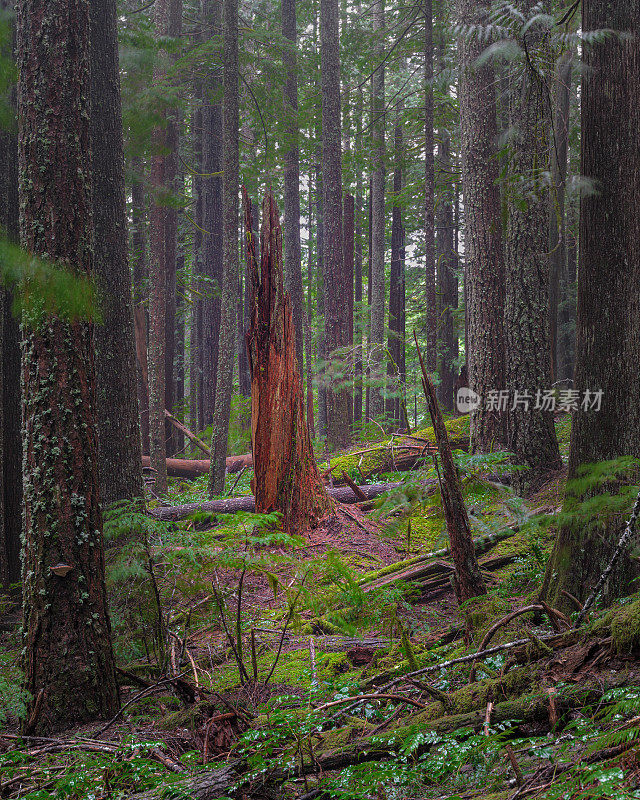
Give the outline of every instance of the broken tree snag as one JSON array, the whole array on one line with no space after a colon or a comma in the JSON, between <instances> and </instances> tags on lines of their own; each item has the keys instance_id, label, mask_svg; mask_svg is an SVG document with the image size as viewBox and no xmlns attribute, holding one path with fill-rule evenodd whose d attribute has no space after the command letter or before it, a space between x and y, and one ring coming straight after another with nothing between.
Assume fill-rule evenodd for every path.
<instances>
[{"instance_id":1,"label":"broken tree snag","mask_svg":"<svg viewBox=\"0 0 640 800\"><path fill-rule=\"evenodd\" d=\"M277 511L283 514L283 528L294 533L316 524L332 505L319 475L307 426L305 421L303 387L296 356L295 334L290 297L284 289L282 262L282 234L277 207L272 193L267 191L262 208L261 263L258 267L255 242L252 232L252 213L251 202L243 186L243 196L247 244L247 265L252 288L252 303L250 325L247 336L252 398L251 431L254 472L252 487L254 491L256 512L263 513Z\"/></svg>"},{"instance_id":2,"label":"broken tree snag","mask_svg":"<svg viewBox=\"0 0 640 800\"><path fill-rule=\"evenodd\" d=\"M476 554L468 516L462 493L460 481L435 391L424 365L416 335L414 330L414 338L421 367L423 388L429 409L439 454L439 466L438 473L444 514L450 541L451 554L455 569L454 578L454 588L459 604L474 597L486 594L486 589Z\"/></svg>"}]
</instances>

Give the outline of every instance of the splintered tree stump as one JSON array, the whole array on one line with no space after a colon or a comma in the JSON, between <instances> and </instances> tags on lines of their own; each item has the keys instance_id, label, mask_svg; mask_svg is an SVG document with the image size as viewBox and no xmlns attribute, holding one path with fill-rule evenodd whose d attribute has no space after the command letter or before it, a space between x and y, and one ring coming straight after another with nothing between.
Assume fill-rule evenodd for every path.
<instances>
[{"instance_id":1,"label":"splintered tree stump","mask_svg":"<svg viewBox=\"0 0 640 800\"><path fill-rule=\"evenodd\" d=\"M247 336L252 398L251 430L254 476L252 481L256 513L279 512L283 515L283 529L292 532L298 532L308 527L314 527L333 505L323 485L316 463L304 413L303 387L296 356L295 331L290 297L283 287L282 234L277 207L272 192L267 192L262 207L261 262L258 266L255 241L252 232L252 211L251 202L243 186L243 195L247 244L247 264L252 290L251 319Z\"/></svg>"}]
</instances>

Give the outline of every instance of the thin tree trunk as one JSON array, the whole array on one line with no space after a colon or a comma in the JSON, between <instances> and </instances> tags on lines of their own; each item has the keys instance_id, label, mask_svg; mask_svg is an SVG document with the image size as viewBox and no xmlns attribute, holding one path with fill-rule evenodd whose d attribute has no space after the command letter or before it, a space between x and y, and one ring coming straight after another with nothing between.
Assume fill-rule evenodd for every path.
<instances>
[{"instance_id":1,"label":"thin tree trunk","mask_svg":"<svg viewBox=\"0 0 640 800\"><path fill-rule=\"evenodd\" d=\"M215 404L216 380L218 367L223 266L223 180L221 176L223 141L223 113L219 95L222 85L222 75L219 65L223 60L219 57L213 59L211 69L203 89L202 132L202 152L203 230L203 284L201 349L202 357L202 411L201 430L212 423ZM210 41L216 41L213 37L219 36L222 29L222 0L204 0L205 20Z\"/></svg>"},{"instance_id":2,"label":"thin tree trunk","mask_svg":"<svg viewBox=\"0 0 640 800\"><path fill-rule=\"evenodd\" d=\"M386 417L395 427L401 423L401 403L403 390L405 341L404 318L405 292L403 242L404 237L400 196L403 186L403 139L402 122L403 104L400 100L396 107L396 118L394 132L394 161L390 282L388 351Z\"/></svg>"},{"instance_id":3,"label":"thin tree trunk","mask_svg":"<svg viewBox=\"0 0 640 800\"><path fill-rule=\"evenodd\" d=\"M438 205L436 234L437 258L437 369L440 380L437 392L439 402L444 411L452 411L454 407L454 386L457 376L456 363L458 355L458 342L454 324L454 312L458 306L457 260L454 247L453 184L451 177L451 139L447 128L443 127L440 131L437 168L440 179L438 183L442 187L440 200ZM443 71L445 67L444 48L443 42L440 46L440 66Z\"/></svg>"},{"instance_id":4,"label":"thin tree trunk","mask_svg":"<svg viewBox=\"0 0 640 800\"><path fill-rule=\"evenodd\" d=\"M345 293L342 298L342 303L345 307L344 312L347 324L346 338L349 344L353 346L354 336L354 264L355 252L354 248L355 226L355 201L353 196L345 193L343 211L343 279L342 283ZM347 411L349 428L350 430L353 423L353 401L349 395ZM344 365L346 370L350 375L353 370L353 348L351 347L346 359L348 363Z\"/></svg>"},{"instance_id":5,"label":"thin tree trunk","mask_svg":"<svg viewBox=\"0 0 640 800\"><path fill-rule=\"evenodd\" d=\"M574 412L568 475L569 480L579 477L579 485L568 488L565 510L571 512L584 497L582 466L627 457L640 458L640 409L634 399L640 396L640 219L637 206L640 189L640 158L637 145L637 131L640 124L640 106L634 101L640 91L640 43L636 35L640 27L640 12L637 6L618 0L605 6L594 0L584 0L582 8L582 29L586 34L609 26L620 35L594 40L584 47L581 100L582 130L581 174L598 189L582 196L580 228L580 259L578 275L578 326L575 386L581 400ZM583 600L592 591L609 560L625 527L625 517L604 507L591 524L567 524L560 527L546 574L542 594L559 605L566 605L565 591ZM638 560L627 552L617 563L604 588L603 598L606 603L633 589L638 573ZM613 486L599 482L587 495L608 494ZM636 485L638 471L634 467L628 480ZM601 391L601 402L593 401Z\"/></svg>"},{"instance_id":6,"label":"thin tree trunk","mask_svg":"<svg viewBox=\"0 0 640 800\"><path fill-rule=\"evenodd\" d=\"M284 249L286 284L291 297L296 335L296 349L300 376L303 375L304 309L304 297L302 279L300 231L300 168L298 106L297 51L296 0L281 0L282 35L288 42L283 51L283 59L285 70L284 97L285 131L285 140L283 149L284 171Z\"/></svg>"},{"instance_id":7,"label":"thin tree trunk","mask_svg":"<svg viewBox=\"0 0 640 800\"><path fill-rule=\"evenodd\" d=\"M424 213L425 247L426 355L426 365L428 370L433 371L436 366L436 300L435 267L435 178L434 151L434 103L433 82L434 72L433 19L432 0L425 0L424 63L425 116L424 121L425 155L425 202Z\"/></svg>"},{"instance_id":8,"label":"thin tree trunk","mask_svg":"<svg viewBox=\"0 0 640 800\"><path fill-rule=\"evenodd\" d=\"M363 391L362 382L363 363L362 352L364 343L362 319L363 263L363 232L362 228L363 212L363 200L362 169L359 158L355 164L356 174L355 223L355 253L354 257L355 283L355 301L357 312L357 323L354 329L354 348L356 353L354 368L354 397L353 420L357 424L362 422ZM363 96L362 88L358 88L356 118L356 135L355 148L358 155L362 152L362 130Z\"/></svg>"},{"instance_id":9,"label":"thin tree trunk","mask_svg":"<svg viewBox=\"0 0 640 800\"><path fill-rule=\"evenodd\" d=\"M555 109L553 117L553 133L551 141L551 166L552 186L550 195L549 224L550 279L549 313L550 323L551 380L554 384L558 378L558 324L560 283L567 257L565 203L567 168L570 96L573 53L568 51L558 60L555 90Z\"/></svg>"},{"instance_id":10,"label":"thin tree trunk","mask_svg":"<svg viewBox=\"0 0 640 800\"><path fill-rule=\"evenodd\" d=\"M385 56L385 15L384 0L377 0L373 7L374 57L377 68L372 78L372 144L373 156L371 202L371 306L370 347L371 381L369 405L369 413L373 419L384 414L383 368L384 358L385 300L385 189L386 177L385 160L386 156L385 139L385 69L382 63Z\"/></svg>"},{"instance_id":11,"label":"thin tree trunk","mask_svg":"<svg viewBox=\"0 0 640 800\"><path fill-rule=\"evenodd\" d=\"M186 366L185 359L185 290L182 285L176 292L176 380L175 405L183 419L185 415L184 407L185 403L185 371ZM175 434L175 452L182 452L185 445L184 435L178 430ZM185 265L185 257L181 253L177 258L177 272L183 272Z\"/></svg>"},{"instance_id":12,"label":"thin tree trunk","mask_svg":"<svg viewBox=\"0 0 640 800\"><path fill-rule=\"evenodd\" d=\"M149 399L147 345L148 315L146 308L148 298L144 290L148 275L146 236L145 173L143 159L136 156L131 160L132 182L131 188L132 206L132 238L134 329L136 340L137 385L142 454L149 455L150 450L149 435Z\"/></svg>"},{"instance_id":13,"label":"thin tree trunk","mask_svg":"<svg viewBox=\"0 0 640 800\"><path fill-rule=\"evenodd\" d=\"M202 392L202 352L201 342L202 320L202 303L201 296L202 288L200 279L202 272L202 228L203 222L202 171L202 110L198 107L191 116L191 131L195 170L197 174L192 176L193 200L195 205L192 258L191 290L189 392L190 412L190 429L201 430L202 410L201 398ZM201 86L197 85L195 91L197 95L201 94Z\"/></svg>"},{"instance_id":14,"label":"thin tree trunk","mask_svg":"<svg viewBox=\"0 0 640 800\"><path fill-rule=\"evenodd\" d=\"M273 194L269 193L264 199L261 245L261 265L259 269L254 242L249 243L253 303L250 329L247 337L252 378L252 449L254 465L253 487L256 513L280 512L283 516L283 528L296 534L314 524L330 509L331 504L318 472L304 416L303 387L295 352L295 334L290 296L284 291L282 263L282 233ZM244 191L246 230L251 230L250 201Z\"/></svg>"},{"instance_id":15,"label":"thin tree trunk","mask_svg":"<svg viewBox=\"0 0 640 800\"><path fill-rule=\"evenodd\" d=\"M221 314L212 439L212 460L209 489L211 494L222 494L224 489L233 379L239 262L238 252L239 188L239 85L238 0L223 0L224 59L223 84L224 94L223 111L223 262Z\"/></svg>"},{"instance_id":16,"label":"thin tree trunk","mask_svg":"<svg viewBox=\"0 0 640 800\"><path fill-rule=\"evenodd\" d=\"M476 63L483 50L483 45L478 38L462 35L458 41L460 69L459 88L461 133L462 175L465 228L464 249L467 322L467 359L469 387L483 399L471 416L471 439L473 452L489 452L506 441L506 415L490 408L486 401L489 392L503 390L505 386L505 341L504 330L505 274L503 248L500 192L498 184L499 168L497 157L498 141L495 83L495 72L490 62ZM489 3L476 4L471 0L457 0L458 23L464 26L486 24Z\"/></svg>"},{"instance_id":17,"label":"thin tree trunk","mask_svg":"<svg viewBox=\"0 0 640 800\"><path fill-rule=\"evenodd\" d=\"M96 381L92 323L83 319L71 323L48 315L42 320L25 319L22 383L25 497L23 567L24 688L29 692L25 728L28 733L47 733L115 714L119 704L106 595L98 473L98 442L96 416ZM89 4L83 0L19 0L17 18L20 222L21 243L25 250L68 265L80 276L92 276L93 230L90 173L90 33ZM53 570L59 562L69 567L64 576Z\"/></svg>"},{"instance_id":18,"label":"thin tree trunk","mask_svg":"<svg viewBox=\"0 0 640 800\"><path fill-rule=\"evenodd\" d=\"M116 0L91 0L91 119L94 239L94 267L101 298L103 320L96 337L97 410L99 443L100 496L103 504L142 497L141 448L132 294L128 257L128 242L125 197L124 154L119 72Z\"/></svg>"}]
</instances>

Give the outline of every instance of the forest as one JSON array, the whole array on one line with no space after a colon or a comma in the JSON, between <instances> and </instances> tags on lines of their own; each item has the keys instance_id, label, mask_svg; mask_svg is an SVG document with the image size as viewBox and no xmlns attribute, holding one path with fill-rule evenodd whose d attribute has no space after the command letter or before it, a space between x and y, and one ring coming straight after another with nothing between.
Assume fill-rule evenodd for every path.
<instances>
[{"instance_id":1,"label":"forest","mask_svg":"<svg viewBox=\"0 0 640 800\"><path fill-rule=\"evenodd\" d=\"M0 0L0 798L14 800L568 800L640 798L640 284L640 3L632 0L137 0Z\"/></svg>"}]
</instances>

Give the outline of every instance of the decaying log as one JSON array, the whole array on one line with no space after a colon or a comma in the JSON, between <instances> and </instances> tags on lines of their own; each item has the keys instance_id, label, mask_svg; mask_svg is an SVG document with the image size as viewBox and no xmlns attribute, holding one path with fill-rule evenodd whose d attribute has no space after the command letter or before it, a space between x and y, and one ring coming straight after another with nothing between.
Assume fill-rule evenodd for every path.
<instances>
[{"instance_id":1,"label":"decaying log","mask_svg":"<svg viewBox=\"0 0 640 800\"><path fill-rule=\"evenodd\" d=\"M168 476L178 478L189 480L194 480L204 475L209 475L210 460L166 458ZM234 474L240 472L243 468L252 467L252 459L251 454L246 454L242 455L228 457L226 461L228 474ZM143 456L142 461L143 468L150 468L150 460L148 456Z\"/></svg>"},{"instance_id":2,"label":"decaying log","mask_svg":"<svg viewBox=\"0 0 640 800\"><path fill-rule=\"evenodd\" d=\"M247 254L247 268L252 290L250 326L246 336L251 376L251 436L254 465L253 488L257 513L281 512L283 529L294 533L316 525L332 505L319 474L306 421L302 379L298 366L291 299L284 287L281 226L275 200L271 191L267 192L262 206L261 262L258 266L256 243L253 236L251 202L243 186Z\"/></svg>"},{"instance_id":3,"label":"decaying log","mask_svg":"<svg viewBox=\"0 0 640 800\"><path fill-rule=\"evenodd\" d=\"M255 504L253 495L226 499L191 503L177 506L160 507L150 510L149 514L162 521L177 521L196 513L217 514L234 513L240 511L255 512ZM349 487L336 487L332 489L327 489L327 494L339 503L350 504L355 504L359 500ZM368 499L373 499L387 492L398 488L402 484L396 483L384 483L367 485L360 487Z\"/></svg>"},{"instance_id":4,"label":"decaying log","mask_svg":"<svg viewBox=\"0 0 640 800\"><path fill-rule=\"evenodd\" d=\"M459 477L453 457L444 421L438 404L434 387L425 368L415 332L414 336L422 374L422 385L428 405L439 453L442 473L438 472L444 514L450 541L452 559L455 565L454 584L457 600L461 603L475 597L486 594L486 589L475 552L469 519L463 496Z\"/></svg>"}]
</instances>

